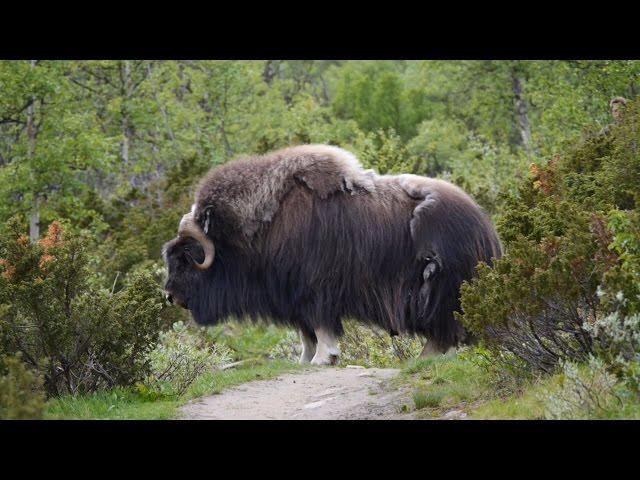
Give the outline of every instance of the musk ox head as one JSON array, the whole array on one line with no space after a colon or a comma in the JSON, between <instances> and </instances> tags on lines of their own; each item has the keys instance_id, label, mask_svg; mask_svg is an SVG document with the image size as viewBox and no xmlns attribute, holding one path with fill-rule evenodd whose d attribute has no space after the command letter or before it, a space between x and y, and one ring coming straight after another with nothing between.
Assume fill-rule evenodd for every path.
<instances>
[{"instance_id":1,"label":"musk ox head","mask_svg":"<svg viewBox=\"0 0 640 480\"><path fill-rule=\"evenodd\" d=\"M168 267L168 276L165 286L166 298L171 303L175 303L187 309L194 296L198 294L198 285L202 284L204 272L212 266L215 256L215 248L213 242L195 221L193 211L184 215L180 223L178 231L178 237L168 242L163 248L163 256Z\"/></svg>"}]
</instances>

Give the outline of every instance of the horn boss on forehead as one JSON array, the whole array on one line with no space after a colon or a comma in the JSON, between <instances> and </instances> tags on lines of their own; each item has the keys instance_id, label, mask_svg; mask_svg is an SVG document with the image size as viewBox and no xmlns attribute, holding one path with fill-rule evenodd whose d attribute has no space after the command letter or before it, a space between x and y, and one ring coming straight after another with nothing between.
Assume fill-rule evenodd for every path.
<instances>
[{"instance_id":1,"label":"horn boss on forehead","mask_svg":"<svg viewBox=\"0 0 640 480\"><path fill-rule=\"evenodd\" d=\"M206 270L212 265L215 255L215 248L212 240L208 237L194 219L193 212L185 214L181 220L179 225L178 232L179 237L187 238L189 237L195 239L200 244L204 251L205 257L202 263L195 262L195 267L201 270Z\"/></svg>"}]
</instances>

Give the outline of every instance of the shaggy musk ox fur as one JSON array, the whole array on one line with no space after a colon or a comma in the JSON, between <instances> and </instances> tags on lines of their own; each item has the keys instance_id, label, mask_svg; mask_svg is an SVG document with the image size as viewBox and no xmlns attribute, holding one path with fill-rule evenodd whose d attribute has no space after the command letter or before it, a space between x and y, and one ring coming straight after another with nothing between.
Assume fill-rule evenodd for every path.
<instances>
[{"instance_id":1,"label":"shaggy musk ox fur","mask_svg":"<svg viewBox=\"0 0 640 480\"><path fill-rule=\"evenodd\" d=\"M462 282L472 277L476 264L501 257L501 244L488 217L464 191L444 181L413 175L381 175L363 169L353 154L333 146L306 145L277 151L263 156L235 160L211 170L199 185L191 218L215 245L215 259L208 269L193 268L205 258L200 241L180 236L165 245L164 256L170 270L166 289L176 302L189 309L198 324L213 324L228 317L257 319L262 318L295 327L312 337L320 326L338 335L342 333L341 319L350 317L382 327L392 334L423 334L442 351L466 340L464 330L452 313L459 308L459 289Z\"/></svg>"}]
</instances>

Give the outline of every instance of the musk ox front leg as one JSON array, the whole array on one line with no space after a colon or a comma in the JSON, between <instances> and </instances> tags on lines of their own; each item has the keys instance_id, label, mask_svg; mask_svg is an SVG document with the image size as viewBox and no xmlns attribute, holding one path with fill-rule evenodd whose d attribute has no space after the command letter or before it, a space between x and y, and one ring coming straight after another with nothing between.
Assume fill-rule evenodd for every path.
<instances>
[{"instance_id":1,"label":"musk ox front leg","mask_svg":"<svg viewBox=\"0 0 640 480\"><path fill-rule=\"evenodd\" d=\"M311 361L311 364L320 365L334 365L337 363L340 352L338 346L338 342L337 335L324 328L315 329L317 340L316 352Z\"/></svg>"},{"instance_id":2,"label":"musk ox front leg","mask_svg":"<svg viewBox=\"0 0 640 480\"><path fill-rule=\"evenodd\" d=\"M302 330L299 330L299 336L301 343L302 348L302 352L299 359L299 363L302 364L311 362L316 352L316 346L317 342L315 334L310 335L306 332Z\"/></svg>"}]
</instances>

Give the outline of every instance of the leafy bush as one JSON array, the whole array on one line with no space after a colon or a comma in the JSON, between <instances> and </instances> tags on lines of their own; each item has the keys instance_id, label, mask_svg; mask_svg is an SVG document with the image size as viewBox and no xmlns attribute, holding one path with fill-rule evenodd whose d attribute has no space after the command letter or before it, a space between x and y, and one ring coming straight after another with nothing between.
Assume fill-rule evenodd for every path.
<instances>
[{"instance_id":1,"label":"leafy bush","mask_svg":"<svg viewBox=\"0 0 640 480\"><path fill-rule=\"evenodd\" d=\"M90 267L89 243L83 236L64 230L60 223L54 222L50 225L46 236L37 243L31 243L21 231L19 222L13 220L0 241L0 351L10 354L20 352L28 366L43 376L45 389L49 396L89 392L118 385L131 385L145 377L149 368L148 354L155 343L162 324L163 298L155 280L146 272L134 274L127 279L126 288L116 293L100 287Z\"/></svg>"},{"instance_id":2,"label":"leafy bush","mask_svg":"<svg viewBox=\"0 0 640 480\"><path fill-rule=\"evenodd\" d=\"M397 365L401 361L418 357L422 349L422 343L418 338L405 336L390 336L376 328L364 326L354 321L348 320L344 322L344 334L340 340L340 347L341 351L340 364L356 364L368 367L389 367Z\"/></svg>"},{"instance_id":3,"label":"leafy bush","mask_svg":"<svg viewBox=\"0 0 640 480\"><path fill-rule=\"evenodd\" d=\"M594 341L588 327L611 311L634 312L640 303L638 287L640 275L640 231L635 203L638 196L637 184L631 185L625 176L628 169L635 179L638 159L629 154L637 149L639 108L636 104L626 114L624 120L604 134L592 132L563 155L556 156L545 166L532 165L531 174L514 195L509 195L497 223L507 254L492 267L479 265L477 279L463 285L461 296L462 314L458 316L497 358L511 358L530 371L553 372L561 361L585 362L594 352Z\"/></svg>"},{"instance_id":4,"label":"leafy bush","mask_svg":"<svg viewBox=\"0 0 640 480\"><path fill-rule=\"evenodd\" d=\"M42 389L42 381L38 376L28 369L18 356L0 358L0 419L36 419L42 417L44 405L44 395Z\"/></svg>"},{"instance_id":5,"label":"leafy bush","mask_svg":"<svg viewBox=\"0 0 640 480\"><path fill-rule=\"evenodd\" d=\"M485 383L492 389L496 396L500 397L504 397L520 393L526 387L536 378L535 372L531 370L526 362L517 356L505 349L489 349L479 344L461 351L457 356L462 360L468 362L481 371Z\"/></svg>"},{"instance_id":6,"label":"leafy bush","mask_svg":"<svg viewBox=\"0 0 640 480\"><path fill-rule=\"evenodd\" d=\"M392 128L385 130L381 129L374 132L369 132L365 134L360 132L356 139L352 148L354 152L365 168L370 168L375 170L380 174L389 174L406 173L411 171L411 162L408 152L401 139Z\"/></svg>"},{"instance_id":7,"label":"leafy bush","mask_svg":"<svg viewBox=\"0 0 640 480\"><path fill-rule=\"evenodd\" d=\"M287 330L286 334L283 338L279 340L277 344L270 349L268 355L272 359L284 359L294 361L298 361L302 351L301 349L301 345L298 334L292 330Z\"/></svg>"},{"instance_id":8,"label":"leafy bush","mask_svg":"<svg viewBox=\"0 0 640 480\"><path fill-rule=\"evenodd\" d=\"M492 268L482 265L478 270L478 279L462 287L462 305L466 327L483 340L489 349L503 349L521 359L534 369L551 372L560 359L584 360L592 351L591 338L583 328L584 324L594 321L599 311L596 278L592 261L594 255L582 253L591 246L589 242L572 236L559 245L539 244L523 239L512 243L508 254ZM553 255L548 253L551 248L557 248Z\"/></svg>"},{"instance_id":9,"label":"leafy bush","mask_svg":"<svg viewBox=\"0 0 640 480\"><path fill-rule=\"evenodd\" d=\"M619 312L624 315L636 313L640 313L640 211L628 211L612 210L609 215L609 227L614 237L609 248L617 258L611 269L605 274L601 291L601 297L608 310Z\"/></svg>"},{"instance_id":10,"label":"leafy bush","mask_svg":"<svg viewBox=\"0 0 640 480\"><path fill-rule=\"evenodd\" d=\"M545 393L545 416L549 419L577 419L606 418L609 412L618 410L622 404L622 400L619 394L620 386L615 376L608 372L603 362L599 358L591 357L586 364L582 365L567 361L563 366L563 377L561 387L558 391Z\"/></svg>"},{"instance_id":11,"label":"leafy bush","mask_svg":"<svg viewBox=\"0 0 640 480\"><path fill-rule=\"evenodd\" d=\"M151 363L151 374L138 389L147 395L156 396L181 396L196 379L207 370L217 368L232 361L232 355L230 349L223 345L210 343L202 333L203 328L191 329L183 322L176 322L171 329L160 334L160 342L149 356Z\"/></svg>"},{"instance_id":12,"label":"leafy bush","mask_svg":"<svg viewBox=\"0 0 640 480\"><path fill-rule=\"evenodd\" d=\"M624 317L616 312L611 314L589 326L588 331L595 338L596 353L610 371L614 373L638 394L640 394L640 314Z\"/></svg>"}]
</instances>

